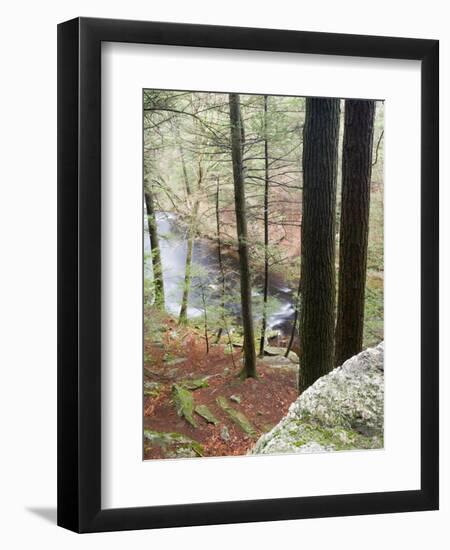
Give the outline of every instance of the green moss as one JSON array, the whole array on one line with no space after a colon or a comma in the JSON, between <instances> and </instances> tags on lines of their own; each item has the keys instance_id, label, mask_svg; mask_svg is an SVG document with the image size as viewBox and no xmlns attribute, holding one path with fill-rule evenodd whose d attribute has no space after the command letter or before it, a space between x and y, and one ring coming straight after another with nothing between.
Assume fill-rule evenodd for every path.
<instances>
[{"instance_id":1,"label":"green moss","mask_svg":"<svg viewBox=\"0 0 450 550\"><path fill-rule=\"evenodd\" d=\"M203 456L203 448L200 443L178 432L160 432L148 429L144 429L144 436L149 443L149 444L144 447L146 451L150 451L154 445L158 446L162 448L166 457L171 458L180 457Z\"/></svg>"},{"instance_id":2,"label":"green moss","mask_svg":"<svg viewBox=\"0 0 450 550\"><path fill-rule=\"evenodd\" d=\"M204 378L200 378L196 379L186 380L179 382L179 385L189 390L195 390L199 388L204 388L209 386L208 382L206 377Z\"/></svg>"},{"instance_id":3,"label":"green moss","mask_svg":"<svg viewBox=\"0 0 450 550\"><path fill-rule=\"evenodd\" d=\"M161 391L161 384L157 382L151 381L145 381L144 384L144 395L147 396L154 398L158 397Z\"/></svg>"},{"instance_id":4,"label":"green moss","mask_svg":"<svg viewBox=\"0 0 450 550\"><path fill-rule=\"evenodd\" d=\"M258 435L255 429L242 412L238 411L231 406L225 397L221 396L216 399L217 403L240 428L247 434L253 437Z\"/></svg>"},{"instance_id":5,"label":"green moss","mask_svg":"<svg viewBox=\"0 0 450 550\"><path fill-rule=\"evenodd\" d=\"M193 417L194 410L195 406L193 397L190 391L183 387L175 383L172 387L172 392L173 398L177 411L178 415L185 418L192 426L196 428L197 424Z\"/></svg>"},{"instance_id":6,"label":"green moss","mask_svg":"<svg viewBox=\"0 0 450 550\"><path fill-rule=\"evenodd\" d=\"M383 443L382 438L367 437L354 431L339 427L331 428L325 427L315 424L298 421L294 421L291 423L294 427L289 428L289 434L294 441L293 445L297 447L301 447L311 442L315 442L324 447L331 447L336 450L365 449L378 448L382 447Z\"/></svg>"},{"instance_id":7,"label":"green moss","mask_svg":"<svg viewBox=\"0 0 450 550\"><path fill-rule=\"evenodd\" d=\"M384 330L384 256L384 211L382 163L381 156L378 164L380 168L379 174L373 172L372 177L372 181L377 183L372 184L369 224L368 257L367 262L367 277L365 299L364 326L364 339L363 346L364 348L376 345L384 338L383 334Z\"/></svg>"},{"instance_id":8,"label":"green moss","mask_svg":"<svg viewBox=\"0 0 450 550\"><path fill-rule=\"evenodd\" d=\"M195 407L195 412L202 417L209 423L216 425L217 425L221 422L217 419L206 405L199 405Z\"/></svg>"},{"instance_id":9,"label":"green moss","mask_svg":"<svg viewBox=\"0 0 450 550\"><path fill-rule=\"evenodd\" d=\"M365 296L365 313L364 336L364 347L370 347L378 344L384 337L384 313L383 292L383 288L375 287L371 286L367 286Z\"/></svg>"}]
</instances>

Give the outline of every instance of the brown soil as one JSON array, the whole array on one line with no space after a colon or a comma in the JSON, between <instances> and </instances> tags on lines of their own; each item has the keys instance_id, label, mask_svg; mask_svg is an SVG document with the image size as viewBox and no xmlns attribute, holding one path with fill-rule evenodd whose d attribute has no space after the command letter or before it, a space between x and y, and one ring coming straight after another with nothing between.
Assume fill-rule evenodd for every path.
<instances>
[{"instance_id":1,"label":"brown soil","mask_svg":"<svg viewBox=\"0 0 450 550\"><path fill-rule=\"evenodd\" d=\"M295 371L288 368L272 368L262 361L258 361L257 370L258 378L242 380L238 376L241 369L241 352L237 350L232 354L225 354L225 346L221 344L212 346L206 355L205 340L191 329L180 329L172 319L166 322L161 345L153 343L146 337L145 350L147 360L144 365L144 381L159 383L158 396L144 396L144 427L158 432L175 432L180 433L200 443L203 447L202 456L225 456L245 454L261 434L270 430L287 412L289 405L297 398L296 379ZM207 377L208 387L193 389L192 394L196 405L206 405L220 422L217 426L209 423L197 414L194 415L198 428L191 426L184 417L179 417L172 399L172 384L191 379L196 379ZM246 434L215 401L220 396L226 397L234 409L243 413L256 430L258 436L252 437ZM144 441L144 459L165 458L164 448L157 445L146 446ZM220 436L224 426L228 427L229 439L225 440ZM232 395L240 397L240 404L229 399Z\"/></svg>"}]
</instances>

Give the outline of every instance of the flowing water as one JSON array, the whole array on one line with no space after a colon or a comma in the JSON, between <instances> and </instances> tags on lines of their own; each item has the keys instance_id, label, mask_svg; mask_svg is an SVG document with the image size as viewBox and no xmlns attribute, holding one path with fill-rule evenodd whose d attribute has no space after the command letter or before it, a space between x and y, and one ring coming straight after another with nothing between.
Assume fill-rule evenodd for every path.
<instances>
[{"instance_id":1,"label":"flowing water","mask_svg":"<svg viewBox=\"0 0 450 550\"><path fill-rule=\"evenodd\" d=\"M187 236L180 228L175 214L161 212L156 214L157 226L160 245L164 284L166 310L175 316L179 315L183 289L187 248ZM188 317L192 319L203 315L205 302L207 309L221 304L221 273L218 260L218 252L216 244L208 238L198 238L194 241L192 263L192 283L189 296ZM295 290L290 288L278 277L270 276L269 293L268 329L276 331L282 336L290 335L294 313ZM239 266L237 257L222 250L222 258L224 267L226 292L227 297L225 307L238 323L240 318L239 277ZM262 308L262 275L256 274L253 295L253 314L256 321L260 320ZM144 224L144 248L146 256L145 267L145 278L151 278L150 244L147 224Z\"/></svg>"}]
</instances>

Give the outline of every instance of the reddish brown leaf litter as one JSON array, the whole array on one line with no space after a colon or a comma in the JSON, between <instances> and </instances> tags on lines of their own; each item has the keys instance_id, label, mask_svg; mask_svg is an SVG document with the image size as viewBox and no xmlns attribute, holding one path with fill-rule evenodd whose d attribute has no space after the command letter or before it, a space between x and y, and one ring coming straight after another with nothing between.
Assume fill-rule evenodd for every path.
<instances>
[{"instance_id":1,"label":"reddish brown leaf litter","mask_svg":"<svg viewBox=\"0 0 450 550\"><path fill-rule=\"evenodd\" d=\"M283 368L272 368L259 359L257 366L258 379L240 380L239 375L241 368L241 351L226 354L224 345L211 346L209 354L205 353L205 343L201 336L190 329L180 329L173 321L169 321L161 343L156 345L146 339L145 349L147 360L144 365L144 387L158 386L156 391L144 396L144 428L157 432L175 432L191 438L202 445L202 456L229 456L246 454L260 435L271 429L287 412L289 406L297 397L295 370ZM179 416L172 398L172 384L207 377L208 387L202 387L192 391L195 405L206 405L219 422L217 426L194 413L197 429ZM225 397L233 409L244 414L257 433L256 437L249 437L216 402L219 396ZM164 447L157 445L146 445L144 440L144 459L166 458Z\"/></svg>"}]
</instances>

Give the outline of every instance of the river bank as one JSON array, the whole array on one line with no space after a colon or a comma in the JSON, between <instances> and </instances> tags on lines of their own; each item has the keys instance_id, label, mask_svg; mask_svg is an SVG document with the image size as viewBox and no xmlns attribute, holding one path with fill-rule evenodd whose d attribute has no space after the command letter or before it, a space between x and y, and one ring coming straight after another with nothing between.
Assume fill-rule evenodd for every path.
<instances>
[{"instance_id":1,"label":"river bank","mask_svg":"<svg viewBox=\"0 0 450 550\"><path fill-rule=\"evenodd\" d=\"M161 253L165 293L165 310L176 317L180 311L186 266L187 244L185 227L175 214L168 212L158 212L156 217ZM206 293L208 307L210 311L221 306L221 274L219 265L217 244L214 239L201 236L195 239L192 260L194 280L190 290L188 310L188 318L194 323L201 318L205 307L203 301ZM289 281L277 271L270 273L268 293L268 330L275 334L284 342L290 335L295 312L294 307L297 282ZM225 308L236 326L240 325L239 268L237 253L231 246L224 246L222 250L227 298ZM256 323L261 320L263 275L254 265L253 297L254 315ZM150 255L150 248L147 227L144 227L144 253ZM149 281L152 277L151 262L145 263L145 276Z\"/></svg>"}]
</instances>

